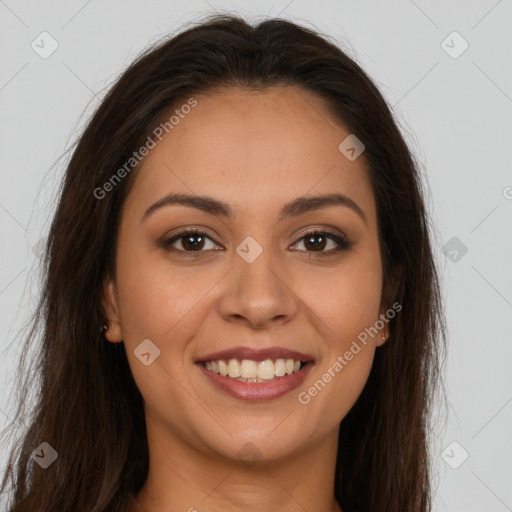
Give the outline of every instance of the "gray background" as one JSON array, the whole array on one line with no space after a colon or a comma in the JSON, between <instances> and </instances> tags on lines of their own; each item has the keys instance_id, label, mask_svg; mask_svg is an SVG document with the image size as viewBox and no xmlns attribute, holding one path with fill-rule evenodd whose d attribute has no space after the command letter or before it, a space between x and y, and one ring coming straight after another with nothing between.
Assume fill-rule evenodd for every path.
<instances>
[{"instance_id":1,"label":"gray background","mask_svg":"<svg viewBox=\"0 0 512 512\"><path fill-rule=\"evenodd\" d=\"M15 336L36 302L38 288L37 245L47 231L66 158L58 161L103 96L107 87L141 50L159 38L206 12L231 10L255 18L281 16L310 26L333 36L372 77L392 106L410 145L424 167L431 191L429 203L440 236L436 249L444 282L449 332L446 385L450 411L434 442L437 483L436 512L512 511L512 395L510 327L512 316L512 177L510 156L512 115L512 1L506 0L434 2L403 0L390 2L277 0L257 2L192 0L182 3L161 0L131 1L0 1L0 136L1 154L0 219L1 234L0 301L0 388L0 427L6 427L10 413L7 386L14 382L14 366L21 349ZM58 42L58 49L45 60L30 47L45 30ZM466 51L454 58L463 48L463 40L470 44ZM2 446L2 469L7 446ZM451 35L455 30L464 40Z\"/></svg>"}]
</instances>

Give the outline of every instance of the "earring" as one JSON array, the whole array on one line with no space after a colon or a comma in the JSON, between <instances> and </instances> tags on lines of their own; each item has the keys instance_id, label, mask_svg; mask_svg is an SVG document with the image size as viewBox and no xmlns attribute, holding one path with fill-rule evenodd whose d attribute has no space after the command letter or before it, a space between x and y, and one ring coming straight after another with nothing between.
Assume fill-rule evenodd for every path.
<instances>
[{"instance_id":1,"label":"earring","mask_svg":"<svg viewBox=\"0 0 512 512\"><path fill-rule=\"evenodd\" d=\"M105 332L108 330L108 325L104 325L100 328L100 332L106 331Z\"/></svg>"}]
</instances>

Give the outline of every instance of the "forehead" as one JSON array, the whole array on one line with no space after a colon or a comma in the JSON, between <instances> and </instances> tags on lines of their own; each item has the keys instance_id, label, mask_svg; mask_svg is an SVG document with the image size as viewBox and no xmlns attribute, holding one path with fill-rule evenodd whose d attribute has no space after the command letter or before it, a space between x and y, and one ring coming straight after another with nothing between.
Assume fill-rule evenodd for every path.
<instances>
[{"instance_id":1,"label":"forehead","mask_svg":"<svg viewBox=\"0 0 512 512\"><path fill-rule=\"evenodd\" d=\"M299 196L338 192L348 195L364 209L371 218L375 208L371 186L366 174L364 156L351 161L340 152L338 145L351 133L331 113L326 102L312 93L291 86L279 86L260 91L231 88L194 96L198 104L180 115L179 121L156 145L145 158L135 177L134 185L127 200L139 210L171 191L210 195L233 205L234 211L260 212L264 204L267 211ZM181 108L177 104L169 113L168 118Z\"/></svg>"}]
</instances>

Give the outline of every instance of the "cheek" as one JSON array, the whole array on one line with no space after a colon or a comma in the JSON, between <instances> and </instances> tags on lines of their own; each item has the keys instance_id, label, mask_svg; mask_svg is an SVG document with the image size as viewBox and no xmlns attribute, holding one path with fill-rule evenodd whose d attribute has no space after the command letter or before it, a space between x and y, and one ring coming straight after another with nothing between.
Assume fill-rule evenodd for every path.
<instances>
[{"instance_id":1,"label":"cheek","mask_svg":"<svg viewBox=\"0 0 512 512\"><path fill-rule=\"evenodd\" d=\"M318 303L317 315L322 317L322 327L328 326L328 329L321 328L326 342L322 358L315 370L315 376L309 388L301 390L303 395L298 396L299 402L307 408L313 417L323 418L324 425L320 428L327 430L336 426L346 415L358 399L366 383L371 370L375 353L375 343L378 335L372 329L378 317L380 295L378 286L364 286L359 282L359 286L350 286L346 281L336 294L331 294L328 299Z\"/></svg>"},{"instance_id":2,"label":"cheek","mask_svg":"<svg viewBox=\"0 0 512 512\"><path fill-rule=\"evenodd\" d=\"M149 337L163 341L176 324L189 314L209 289L215 282L212 275L191 267L173 267L160 249L148 250L135 245L125 246L123 252L119 251L118 268L118 285L120 301L120 313L126 336L134 341L142 336L142 339Z\"/></svg>"},{"instance_id":3,"label":"cheek","mask_svg":"<svg viewBox=\"0 0 512 512\"><path fill-rule=\"evenodd\" d=\"M319 328L331 345L338 350L344 350L348 343L366 329L374 325L378 318L380 306L382 289L380 263L375 261L365 263L355 255L336 268L309 268L307 279L296 279L296 292L300 299L306 303L308 307L319 321Z\"/></svg>"},{"instance_id":4,"label":"cheek","mask_svg":"<svg viewBox=\"0 0 512 512\"><path fill-rule=\"evenodd\" d=\"M366 383L371 370L375 350L371 345L361 345L354 352L350 350L335 354L332 360L321 368L312 384L299 398L299 402L307 408L309 405L309 412L314 416L322 419L323 424L322 429L329 430L338 425L351 409L359 397ZM352 355L347 357L348 352Z\"/></svg>"},{"instance_id":5,"label":"cheek","mask_svg":"<svg viewBox=\"0 0 512 512\"><path fill-rule=\"evenodd\" d=\"M357 400L370 374L375 352L375 343L379 334L372 328L378 319L381 297L381 269L378 252L368 252L353 254L338 267L334 277L332 269L317 269L309 282L313 283L313 291L309 293L308 305L321 320L320 327L326 341L326 351L316 371L316 378L311 387L304 390L298 401L311 410L316 409L316 414L326 420L325 428L333 427L342 420Z\"/></svg>"}]
</instances>

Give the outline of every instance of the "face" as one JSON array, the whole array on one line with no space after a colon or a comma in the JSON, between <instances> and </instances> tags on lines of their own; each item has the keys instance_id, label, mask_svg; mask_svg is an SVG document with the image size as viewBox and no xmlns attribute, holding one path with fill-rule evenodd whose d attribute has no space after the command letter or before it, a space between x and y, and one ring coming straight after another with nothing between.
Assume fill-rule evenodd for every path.
<instances>
[{"instance_id":1,"label":"face","mask_svg":"<svg viewBox=\"0 0 512 512\"><path fill-rule=\"evenodd\" d=\"M103 303L110 323L106 336L110 342L124 342L132 373L144 399L147 429L170 446L188 446L205 455L239 460L247 449L261 460L280 460L336 437L339 424L358 398L369 375L376 348L383 343L386 326L360 342L390 305L382 304L382 273L375 200L365 170L364 153L354 160L346 157L337 147L351 133L332 117L322 99L293 87L276 87L259 92L231 88L195 97L197 104L149 153L137 173L121 213L116 263L117 278L106 282ZM177 194L209 197L210 201L174 202L165 198ZM314 197L338 194L338 201L310 201ZM240 372L252 379L257 373L263 382L240 382Z\"/></svg>"}]
</instances>

